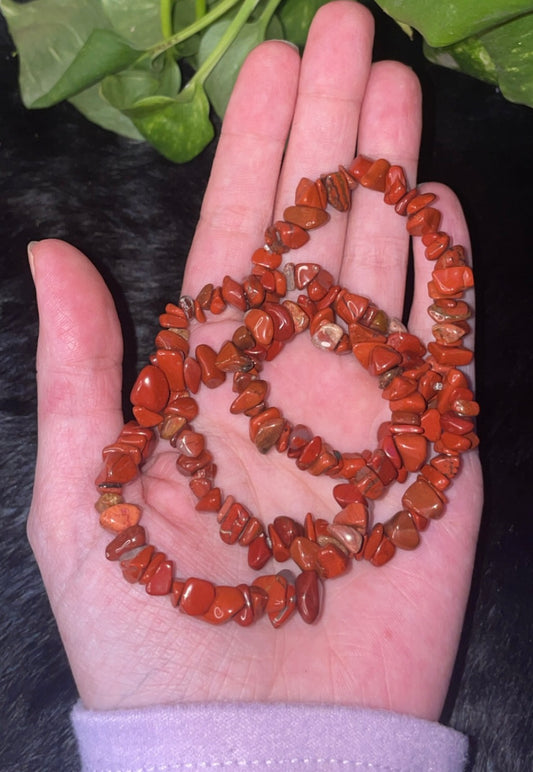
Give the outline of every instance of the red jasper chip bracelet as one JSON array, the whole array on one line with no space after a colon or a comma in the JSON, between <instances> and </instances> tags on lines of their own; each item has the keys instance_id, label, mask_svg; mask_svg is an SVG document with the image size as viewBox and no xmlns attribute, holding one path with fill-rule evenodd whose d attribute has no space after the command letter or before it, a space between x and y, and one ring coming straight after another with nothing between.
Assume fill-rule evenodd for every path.
<instances>
[{"instance_id":1,"label":"red jasper chip bracelet","mask_svg":"<svg viewBox=\"0 0 533 772\"><path fill-rule=\"evenodd\" d=\"M354 559L384 566L399 549L414 550L430 520L442 517L446 503L445 491L461 468L461 454L477 446L474 422L479 409L467 378L460 368L472 362L473 352L464 346L471 310L463 296L474 284L463 246L452 244L450 236L439 229L441 217L433 194L409 190L402 167L359 156L348 166L314 180L303 178L297 187L294 204L264 232L264 246L252 253L250 273L240 282L226 275L220 285L206 284L194 299L187 295L165 307L150 363L142 369L131 392L134 419L125 424L115 443L103 449L103 469L96 481L101 526L115 536L106 548L106 559L119 562L126 582L143 584L148 595L165 595L184 613L217 625L232 619L246 627L265 613L276 629L297 611L306 624L316 621L321 611L321 581L345 574ZM428 289L434 340L425 345L403 325L365 298L335 283L332 274L317 263L282 263L284 254L307 243L310 231L329 221L328 205L344 213L351 207L351 191L358 185L384 193L384 201L406 218L407 232L422 239L427 259L435 263ZM337 355L352 355L375 379L391 410L390 420L380 426L375 450L341 452L306 426L285 418L280 408L268 403L269 385L263 374L265 364L278 356L292 339L307 331L314 346ZM288 571L257 576L250 585L219 586L203 578L178 578L173 561L147 541L139 505L123 500L123 488L136 478L155 446L157 435L177 450L176 468L187 480L198 511L216 513L221 541L247 548L249 567L260 571L271 558L280 563L290 560L301 570L296 577ZM201 388L218 389L230 376L234 384L230 413L248 416L250 441L260 453L274 451L287 455L303 473L332 478L332 494L339 509L331 522L307 512L302 522L282 514L267 525L215 483L218 468L202 434L193 428L199 405L194 397ZM192 357L188 341L191 326L223 312L229 306L243 313L242 321L217 352L207 344L198 344ZM410 473L418 473L401 497L402 508L383 523L370 524L369 502L379 498L393 482L404 483Z\"/></svg>"}]
</instances>

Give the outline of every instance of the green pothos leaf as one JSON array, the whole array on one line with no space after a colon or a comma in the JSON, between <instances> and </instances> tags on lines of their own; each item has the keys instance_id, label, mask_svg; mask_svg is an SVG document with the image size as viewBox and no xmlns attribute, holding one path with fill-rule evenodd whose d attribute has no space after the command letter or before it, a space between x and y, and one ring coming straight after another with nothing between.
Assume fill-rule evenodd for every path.
<instances>
[{"instance_id":1,"label":"green pothos leaf","mask_svg":"<svg viewBox=\"0 0 533 772\"><path fill-rule=\"evenodd\" d=\"M196 0L177 0L174 5L173 14L173 26L175 33L184 29L196 20ZM197 33L182 43L177 48L177 54L181 57L193 57L197 52L200 44L201 34Z\"/></svg>"},{"instance_id":2,"label":"green pothos leaf","mask_svg":"<svg viewBox=\"0 0 533 772\"><path fill-rule=\"evenodd\" d=\"M209 102L202 85L193 79L175 98L156 96L146 97L124 111L142 135L163 155L170 160L179 163L187 162L197 156L214 137L214 130L209 118Z\"/></svg>"},{"instance_id":3,"label":"green pothos leaf","mask_svg":"<svg viewBox=\"0 0 533 772\"><path fill-rule=\"evenodd\" d=\"M0 0L0 9L5 17L19 56L19 84L24 104L29 107L50 91L63 75L74 60L94 29L110 29L110 24L98 2L83 0L37 0L23 4L7 0Z\"/></svg>"},{"instance_id":4,"label":"green pothos leaf","mask_svg":"<svg viewBox=\"0 0 533 772\"><path fill-rule=\"evenodd\" d=\"M425 47L426 56L433 62L464 72L478 78L498 85L504 96L511 101L533 106L533 12L511 20L484 33L466 39L447 47L437 48Z\"/></svg>"},{"instance_id":5,"label":"green pothos leaf","mask_svg":"<svg viewBox=\"0 0 533 772\"><path fill-rule=\"evenodd\" d=\"M310 24L315 14L320 7L330 0L285 0L281 6L279 13L286 38L297 45L302 49L305 44Z\"/></svg>"},{"instance_id":6,"label":"green pothos leaf","mask_svg":"<svg viewBox=\"0 0 533 772\"><path fill-rule=\"evenodd\" d=\"M177 63L170 57L164 55L159 59L163 61L161 67L156 65L148 68L141 67L131 68L107 77L101 82L101 95L109 104L121 111L127 110L143 99L154 96L162 96L172 98L177 97L181 84L181 75Z\"/></svg>"},{"instance_id":7,"label":"green pothos leaf","mask_svg":"<svg viewBox=\"0 0 533 772\"><path fill-rule=\"evenodd\" d=\"M141 52L133 48L111 30L97 29L90 33L89 37L72 62L51 89L33 102L32 107L37 108L47 107L77 94L98 82L109 73L114 73L124 69L133 64L139 57Z\"/></svg>"},{"instance_id":8,"label":"green pothos leaf","mask_svg":"<svg viewBox=\"0 0 533 772\"><path fill-rule=\"evenodd\" d=\"M100 0L102 7L114 30L123 38L136 48L146 49L158 42L161 37L160 0Z\"/></svg>"},{"instance_id":9,"label":"green pothos leaf","mask_svg":"<svg viewBox=\"0 0 533 772\"><path fill-rule=\"evenodd\" d=\"M531 0L445 0L437 3L424 0L376 0L378 5L397 21L405 23L419 31L429 45L433 47L443 47L496 27L521 15L531 12L533 8Z\"/></svg>"},{"instance_id":10,"label":"green pothos leaf","mask_svg":"<svg viewBox=\"0 0 533 772\"><path fill-rule=\"evenodd\" d=\"M21 96L26 107L45 107L66 98L95 123L129 137L146 139L169 159L180 162L192 159L211 139L214 131L209 120L210 102L220 116L224 113L239 69L248 53L266 37L285 38L303 47L313 15L327 0L234 0L165 0L162 21L161 0L32 0L28 2L0 0L0 10L5 18L18 53ZM533 105L533 0L444 0L436 4L423 0L376 0L408 33L415 29L424 37L426 55L433 61L453 67L498 85L507 99ZM204 67L181 92L180 61L195 68ZM238 20L228 36L228 25ZM170 33L182 33L173 42Z\"/></svg>"},{"instance_id":11,"label":"green pothos leaf","mask_svg":"<svg viewBox=\"0 0 533 772\"><path fill-rule=\"evenodd\" d=\"M89 120L99 126L105 129L126 137L131 139L140 140L144 140L144 138L136 128L129 118L119 110L114 107L101 96L99 83L69 99L69 102Z\"/></svg>"}]
</instances>

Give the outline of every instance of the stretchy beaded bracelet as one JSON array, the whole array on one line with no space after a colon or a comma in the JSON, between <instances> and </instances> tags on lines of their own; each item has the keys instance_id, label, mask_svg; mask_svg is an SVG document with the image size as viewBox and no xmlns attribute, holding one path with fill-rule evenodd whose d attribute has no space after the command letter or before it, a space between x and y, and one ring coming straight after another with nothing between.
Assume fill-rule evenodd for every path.
<instances>
[{"instance_id":1,"label":"stretchy beaded bracelet","mask_svg":"<svg viewBox=\"0 0 533 772\"><path fill-rule=\"evenodd\" d=\"M195 299L184 295L177 304L168 304L159 319L161 328L155 340L156 350L138 377L131 393L134 419L126 423L115 443L103 449L104 468L96 481L101 526L116 535L106 549L106 558L119 562L126 581L142 584L149 595L166 595L183 612L217 625L232 619L245 627L265 613L274 627L282 625L297 609L304 622L313 623L320 615L321 581L344 574L354 559L382 566L400 549L414 549L430 520L443 516L446 500L445 491L459 471L462 453L478 445L473 423L479 409L462 367L470 363L474 354L463 345L471 310L463 298L474 282L463 246L452 245L450 237L439 229L441 214L433 205L435 195L408 188L402 167L357 156L350 166L313 180L303 178L297 187L294 204L265 232L264 245L253 253L251 272L240 283L227 275L220 285L206 284ZM421 238L434 269L428 287L434 339L427 346L368 299L336 284L328 271L316 263L282 264L284 254L307 243L310 231L329 221L328 205L344 213L351 207L351 191L358 185L384 193L384 201L405 217L408 234ZM307 330L315 346L338 355L352 355L376 379L391 410L390 420L380 426L375 451L341 452L302 424L294 424L268 402L268 383L261 374L265 363L274 360L290 341ZM154 448L157 435L177 450L176 468L187 478L199 512L216 512L222 542L247 547L249 567L260 571L271 558L280 563L291 559L301 571L295 579L288 571L259 576L250 584L219 586L203 578L178 579L171 559L148 543L139 506L124 501L122 488L139 476L139 470ZM294 460L299 471L330 477L339 510L331 522L306 513L303 524L286 515L279 516L266 526L241 503L215 485L217 467L203 437L192 425L199 408L194 396L202 386L213 390L225 382L232 375L234 396L229 412L248 416L250 439L261 454L274 450ZM242 321L218 352L204 343L189 353L189 329L229 306L243 313ZM419 473L401 497L402 508L384 523L369 524L369 501L379 498L392 482L405 482L409 473Z\"/></svg>"}]
</instances>

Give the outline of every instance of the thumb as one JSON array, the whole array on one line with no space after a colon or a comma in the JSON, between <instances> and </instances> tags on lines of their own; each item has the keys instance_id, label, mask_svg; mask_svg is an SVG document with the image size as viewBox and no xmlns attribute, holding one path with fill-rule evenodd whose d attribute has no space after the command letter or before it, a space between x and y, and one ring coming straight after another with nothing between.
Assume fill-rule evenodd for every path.
<instances>
[{"instance_id":1,"label":"thumb","mask_svg":"<svg viewBox=\"0 0 533 772\"><path fill-rule=\"evenodd\" d=\"M80 552L94 540L94 518L89 517L95 495L93 483L98 471L102 447L113 440L123 423L121 408L122 342L119 323L112 298L97 270L77 249L61 241L46 240L31 244L27 252L35 284L39 314L39 335L37 353L38 447L33 500L28 523L28 534L46 583L47 574L54 574L60 554L62 571L69 572L69 561L79 560Z\"/></svg>"}]
</instances>

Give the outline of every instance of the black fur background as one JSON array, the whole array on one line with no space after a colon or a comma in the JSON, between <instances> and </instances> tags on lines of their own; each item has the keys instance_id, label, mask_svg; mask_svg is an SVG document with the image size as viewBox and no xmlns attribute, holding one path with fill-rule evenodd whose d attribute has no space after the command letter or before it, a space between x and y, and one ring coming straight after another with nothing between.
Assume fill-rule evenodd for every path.
<instances>
[{"instance_id":1,"label":"black fur background","mask_svg":"<svg viewBox=\"0 0 533 772\"><path fill-rule=\"evenodd\" d=\"M67 239L87 253L104 274L116 298L127 342L125 373L127 387L150 350L155 320L172 287L179 288L178 256L183 265L194 228L214 149L187 166L174 166L157 156L149 147L119 139L89 124L68 105L41 112L27 112L21 105L16 84L17 65L5 27L0 18L0 380L1 456L0 569L2 600L0 614L0 771L76 771L79 765L67 714L77 695L25 534L25 521L30 502L36 444L34 367L37 319L33 288L25 257L26 242L50 235ZM378 11L376 58L397 58L413 66L423 82L426 116L420 177L450 184L462 198L471 227L476 266L478 396L483 408L479 424L486 488L486 501L474 581L460 654L443 720L472 737L474 771L525 772L533 769L531 703L532 694L531 443L532 380L531 309L531 144L533 136L533 110L506 102L494 88L425 63L417 43L413 44Z\"/></svg>"}]
</instances>

